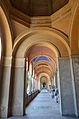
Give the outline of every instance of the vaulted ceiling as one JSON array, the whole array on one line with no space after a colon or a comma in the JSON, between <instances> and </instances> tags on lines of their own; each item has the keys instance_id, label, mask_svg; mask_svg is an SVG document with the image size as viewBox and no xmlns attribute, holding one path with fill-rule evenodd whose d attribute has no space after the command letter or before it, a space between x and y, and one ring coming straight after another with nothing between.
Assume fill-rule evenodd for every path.
<instances>
[{"instance_id":1,"label":"vaulted ceiling","mask_svg":"<svg viewBox=\"0 0 79 119\"><path fill-rule=\"evenodd\" d=\"M29 15L30 16L48 16L54 13L68 3L69 0L8 0L11 2L12 6L18 10L19 10L25 14Z\"/></svg>"},{"instance_id":2,"label":"vaulted ceiling","mask_svg":"<svg viewBox=\"0 0 79 119\"><path fill-rule=\"evenodd\" d=\"M39 76L40 73L47 73L49 76L50 78L53 74L54 76L56 65L56 56L54 52L52 51L54 50L52 50L46 46L45 46L38 45L34 46L30 49L29 50L27 54L28 59L29 57L29 62L32 63L36 76Z\"/></svg>"}]
</instances>

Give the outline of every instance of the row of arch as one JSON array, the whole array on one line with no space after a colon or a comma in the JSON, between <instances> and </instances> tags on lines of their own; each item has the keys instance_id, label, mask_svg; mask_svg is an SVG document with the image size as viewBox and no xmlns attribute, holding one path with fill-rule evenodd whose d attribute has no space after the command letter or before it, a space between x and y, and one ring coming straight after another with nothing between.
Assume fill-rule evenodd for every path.
<instances>
[{"instance_id":1,"label":"row of arch","mask_svg":"<svg viewBox=\"0 0 79 119\"><path fill-rule=\"evenodd\" d=\"M48 28L41 28L43 29L39 28L32 29L30 30L29 28L29 31L27 33L25 32L19 35L15 40L14 45L13 44L12 30L10 21L7 13L5 7L4 9L4 4L3 6L2 2L0 2L0 26L2 30L1 31L3 35L1 36L3 40L2 41L2 45L3 49L6 49L6 53L5 56L11 56L12 54L12 48L13 50L13 55L15 51L16 53L17 45L24 41L24 39L27 39L28 40L28 37L31 36L31 37L34 36L36 34L40 34L44 36L44 35L47 36L44 33L48 32L46 33L48 34L53 37L52 38L52 40L54 36L55 37L58 39L60 39L61 43L62 41L65 46L67 51L67 55L70 54L70 50L69 46L67 42L68 38L58 31L54 29ZM77 1L77 4L75 8L75 11L73 15L71 28L70 37L70 45L72 53L73 54L75 53L73 53L74 51L77 55L78 53L78 34L77 36L78 32L78 19L77 17L79 16L78 13L79 6ZM29 47L28 45L28 50L29 48L30 47L33 45L38 43L35 42L47 42L51 41L49 37L49 40L45 40L48 38L43 37L40 39L46 39L43 41L44 40L40 41L38 38L40 36L37 36L37 37L38 40L33 42ZM59 49L57 46L55 46L54 42L51 42L51 44L53 44L59 51L60 47ZM33 40L30 37L30 41L29 42L33 41ZM60 49L61 56L62 55L63 55L61 51ZM74 42L75 40L75 44L74 46ZM4 35L4 39L3 37ZM28 41L26 42L28 43Z\"/></svg>"},{"instance_id":2,"label":"row of arch","mask_svg":"<svg viewBox=\"0 0 79 119\"><path fill-rule=\"evenodd\" d=\"M41 44L50 48L52 49L55 54L57 58L63 57L61 58L67 57L69 58L70 56L75 55L79 55L79 51L78 28L79 22L78 18L79 14L79 2L77 2L77 7L76 5L75 11L73 17L71 30L69 40L70 38L70 44L68 41L68 37L63 34L59 31L53 28L44 27L32 28L27 31L29 32L26 32L26 31L22 33L14 40L13 34L12 31L11 24L7 11L4 6L2 2L0 0L0 27L1 37L2 49L0 67L0 82L1 92L0 105L2 105L2 109L0 106L0 113L2 117L4 116L6 117L11 114L14 115L23 115L24 113L24 99L23 94L24 96L24 83L22 80L24 76L25 59L27 54L28 50L35 45ZM22 72L21 79L20 83L19 81L19 78L20 72ZM18 89L18 84L22 86L23 88L23 89ZM21 96L22 97L19 101L19 104L15 104L18 102L18 98ZM76 110L76 114L78 115L78 110L74 109ZM6 95L6 99L5 103L7 104L4 104L5 97ZM20 93L22 93L17 95L18 90ZM14 90L12 90L13 88L13 86L15 87ZM7 87L7 91L6 93L6 89ZM6 81L6 82L4 81L5 79ZM6 87L5 88L5 89L2 88ZM13 100L12 98L13 95ZM75 46L74 44L75 42ZM11 84L15 84L13 85ZM9 68L6 68L7 67Z\"/></svg>"}]
</instances>

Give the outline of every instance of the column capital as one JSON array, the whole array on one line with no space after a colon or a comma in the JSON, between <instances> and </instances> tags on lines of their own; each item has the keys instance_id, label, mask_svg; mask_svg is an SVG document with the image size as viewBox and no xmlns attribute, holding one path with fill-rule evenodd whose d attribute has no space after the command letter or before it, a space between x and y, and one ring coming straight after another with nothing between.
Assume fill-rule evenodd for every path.
<instances>
[{"instance_id":1,"label":"column capital","mask_svg":"<svg viewBox=\"0 0 79 119\"><path fill-rule=\"evenodd\" d=\"M13 61L12 66L14 67L18 67L16 68L21 67L25 67L25 58L13 58Z\"/></svg>"},{"instance_id":2,"label":"column capital","mask_svg":"<svg viewBox=\"0 0 79 119\"><path fill-rule=\"evenodd\" d=\"M5 66L10 67L12 64L12 57L10 57L2 56L2 66Z\"/></svg>"},{"instance_id":3,"label":"column capital","mask_svg":"<svg viewBox=\"0 0 79 119\"><path fill-rule=\"evenodd\" d=\"M58 60L69 59L71 58L68 56L63 57L65 56L61 57L58 57Z\"/></svg>"},{"instance_id":4,"label":"column capital","mask_svg":"<svg viewBox=\"0 0 79 119\"><path fill-rule=\"evenodd\" d=\"M71 58L79 58L79 55L71 55Z\"/></svg>"}]
</instances>

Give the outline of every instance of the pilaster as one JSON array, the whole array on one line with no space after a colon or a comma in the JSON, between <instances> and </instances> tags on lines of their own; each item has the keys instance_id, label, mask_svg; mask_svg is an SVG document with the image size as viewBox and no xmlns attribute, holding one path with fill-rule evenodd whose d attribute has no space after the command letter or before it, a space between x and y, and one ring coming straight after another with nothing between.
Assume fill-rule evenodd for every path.
<instances>
[{"instance_id":1,"label":"pilaster","mask_svg":"<svg viewBox=\"0 0 79 119\"><path fill-rule=\"evenodd\" d=\"M61 83L59 84L60 86L59 85L60 89L60 97L61 95L60 99L61 107L61 111L62 115L75 115L74 106L74 100L73 93L72 78L71 73L70 62L70 58L68 57L62 57L64 58L60 58L58 59L58 63L59 67L58 65L59 69L58 68L59 72L59 81L57 81Z\"/></svg>"},{"instance_id":2,"label":"pilaster","mask_svg":"<svg viewBox=\"0 0 79 119\"><path fill-rule=\"evenodd\" d=\"M24 97L25 99L24 95L25 91L24 93L25 89L25 84L26 86L25 80L26 76L25 78L25 70L26 72L25 67L25 58L15 58L13 62L13 96L12 103L12 107L11 112L12 110L12 115L16 116L17 115L23 115L24 113L24 106L25 108L24 103L25 100Z\"/></svg>"},{"instance_id":3,"label":"pilaster","mask_svg":"<svg viewBox=\"0 0 79 119\"><path fill-rule=\"evenodd\" d=\"M9 94L10 85L11 71L12 57L2 57L2 65L1 63L2 69L1 81L1 85L0 89L1 87L0 94L0 117L7 117L8 115L8 108Z\"/></svg>"},{"instance_id":4,"label":"pilaster","mask_svg":"<svg viewBox=\"0 0 79 119\"><path fill-rule=\"evenodd\" d=\"M75 105L75 110L76 116L78 116L79 118L79 56L75 55L77 56L72 56L71 59L72 63L71 61L72 65L71 63L72 67L72 71L73 77L72 75L73 79L74 93L74 99L75 103L74 101Z\"/></svg>"}]
</instances>

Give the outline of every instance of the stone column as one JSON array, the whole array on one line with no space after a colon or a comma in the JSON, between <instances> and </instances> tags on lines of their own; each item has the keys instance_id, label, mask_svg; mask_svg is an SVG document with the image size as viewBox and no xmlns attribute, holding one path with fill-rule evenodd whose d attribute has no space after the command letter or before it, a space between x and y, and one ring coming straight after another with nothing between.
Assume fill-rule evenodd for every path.
<instances>
[{"instance_id":1,"label":"stone column","mask_svg":"<svg viewBox=\"0 0 79 119\"><path fill-rule=\"evenodd\" d=\"M74 100L75 108L75 112L76 116L78 116L79 118L79 56L73 56L72 59L72 73L73 77L72 75L73 79L74 93Z\"/></svg>"},{"instance_id":2,"label":"stone column","mask_svg":"<svg viewBox=\"0 0 79 119\"><path fill-rule=\"evenodd\" d=\"M29 81L29 92L31 95L31 91L32 87L31 84L32 78L30 74L29 78L30 76Z\"/></svg>"},{"instance_id":3,"label":"stone column","mask_svg":"<svg viewBox=\"0 0 79 119\"><path fill-rule=\"evenodd\" d=\"M24 83L25 85L25 77L26 79L25 74L25 58L17 58L15 59L14 60L14 72L13 76L14 74L13 81L13 92L12 107L12 115L16 116L17 115L23 115L24 113L24 107L25 107L24 103L25 99L24 95L25 91L24 93L25 87Z\"/></svg>"},{"instance_id":4,"label":"stone column","mask_svg":"<svg viewBox=\"0 0 79 119\"><path fill-rule=\"evenodd\" d=\"M38 90L40 90L40 78L38 76Z\"/></svg>"},{"instance_id":5,"label":"stone column","mask_svg":"<svg viewBox=\"0 0 79 119\"><path fill-rule=\"evenodd\" d=\"M32 63L29 63L29 78L30 76L29 80L30 78L29 85L29 91L31 95L32 85L31 86L32 78Z\"/></svg>"},{"instance_id":6,"label":"stone column","mask_svg":"<svg viewBox=\"0 0 79 119\"><path fill-rule=\"evenodd\" d=\"M47 85L48 83L47 89L50 90L49 84L50 86L51 84L51 82L49 78L47 80Z\"/></svg>"},{"instance_id":7,"label":"stone column","mask_svg":"<svg viewBox=\"0 0 79 119\"><path fill-rule=\"evenodd\" d=\"M27 94L27 83L28 71L28 59L26 59L26 70L25 75L26 73L26 80L25 78L26 82L25 80L26 84L25 89Z\"/></svg>"},{"instance_id":8,"label":"stone column","mask_svg":"<svg viewBox=\"0 0 79 119\"><path fill-rule=\"evenodd\" d=\"M60 102L61 106L60 104L61 108L61 111L62 115L74 115L75 114L74 111L74 100L73 93L72 78L71 73L70 60L67 56L66 58L60 58L58 59L59 67L58 65L59 69L58 68L59 72L59 80L58 78L59 82L58 80L59 84L57 84L61 86L59 86L60 88Z\"/></svg>"},{"instance_id":9,"label":"stone column","mask_svg":"<svg viewBox=\"0 0 79 119\"><path fill-rule=\"evenodd\" d=\"M54 80L53 78L54 82L54 86L56 87L56 83L55 74L54 75Z\"/></svg>"},{"instance_id":10,"label":"stone column","mask_svg":"<svg viewBox=\"0 0 79 119\"><path fill-rule=\"evenodd\" d=\"M1 90L1 82L2 70L2 60L0 58L0 92Z\"/></svg>"},{"instance_id":11,"label":"stone column","mask_svg":"<svg viewBox=\"0 0 79 119\"><path fill-rule=\"evenodd\" d=\"M37 79L35 77L35 90L37 90Z\"/></svg>"},{"instance_id":12,"label":"stone column","mask_svg":"<svg viewBox=\"0 0 79 119\"><path fill-rule=\"evenodd\" d=\"M34 83L33 87L34 91L35 91L35 76L34 78L33 82L34 80L33 85Z\"/></svg>"},{"instance_id":13,"label":"stone column","mask_svg":"<svg viewBox=\"0 0 79 119\"><path fill-rule=\"evenodd\" d=\"M32 93L33 91L33 75L32 77Z\"/></svg>"},{"instance_id":14,"label":"stone column","mask_svg":"<svg viewBox=\"0 0 79 119\"><path fill-rule=\"evenodd\" d=\"M49 80L47 80L47 90L49 90Z\"/></svg>"},{"instance_id":15,"label":"stone column","mask_svg":"<svg viewBox=\"0 0 79 119\"><path fill-rule=\"evenodd\" d=\"M33 76L33 91L34 93L35 85L35 80Z\"/></svg>"},{"instance_id":16,"label":"stone column","mask_svg":"<svg viewBox=\"0 0 79 119\"><path fill-rule=\"evenodd\" d=\"M55 87L58 88L57 76L57 70L55 73Z\"/></svg>"},{"instance_id":17,"label":"stone column","mask_svg":"<svg viewBox=\"0 0 79 119\"><path fill-rule=\"evenodd\" d=\"M52 86L54 86L54 78L53 77L51 78L52 82Z\"/></svg>"},{"instance_id":18,"label":"stone column","mask_svg":"<svg viewBox=\"0 0 79 119\"><path fill-rule=\"evenodd\" d=\"M2 70L1 81L1 85L0 89L1 87L0 94L0 117L7 117L8 115L8 108L9 94L10 81L11 73L11 64L12 58L10 57L2 57Z\"/></svg>"}]
</instances>

